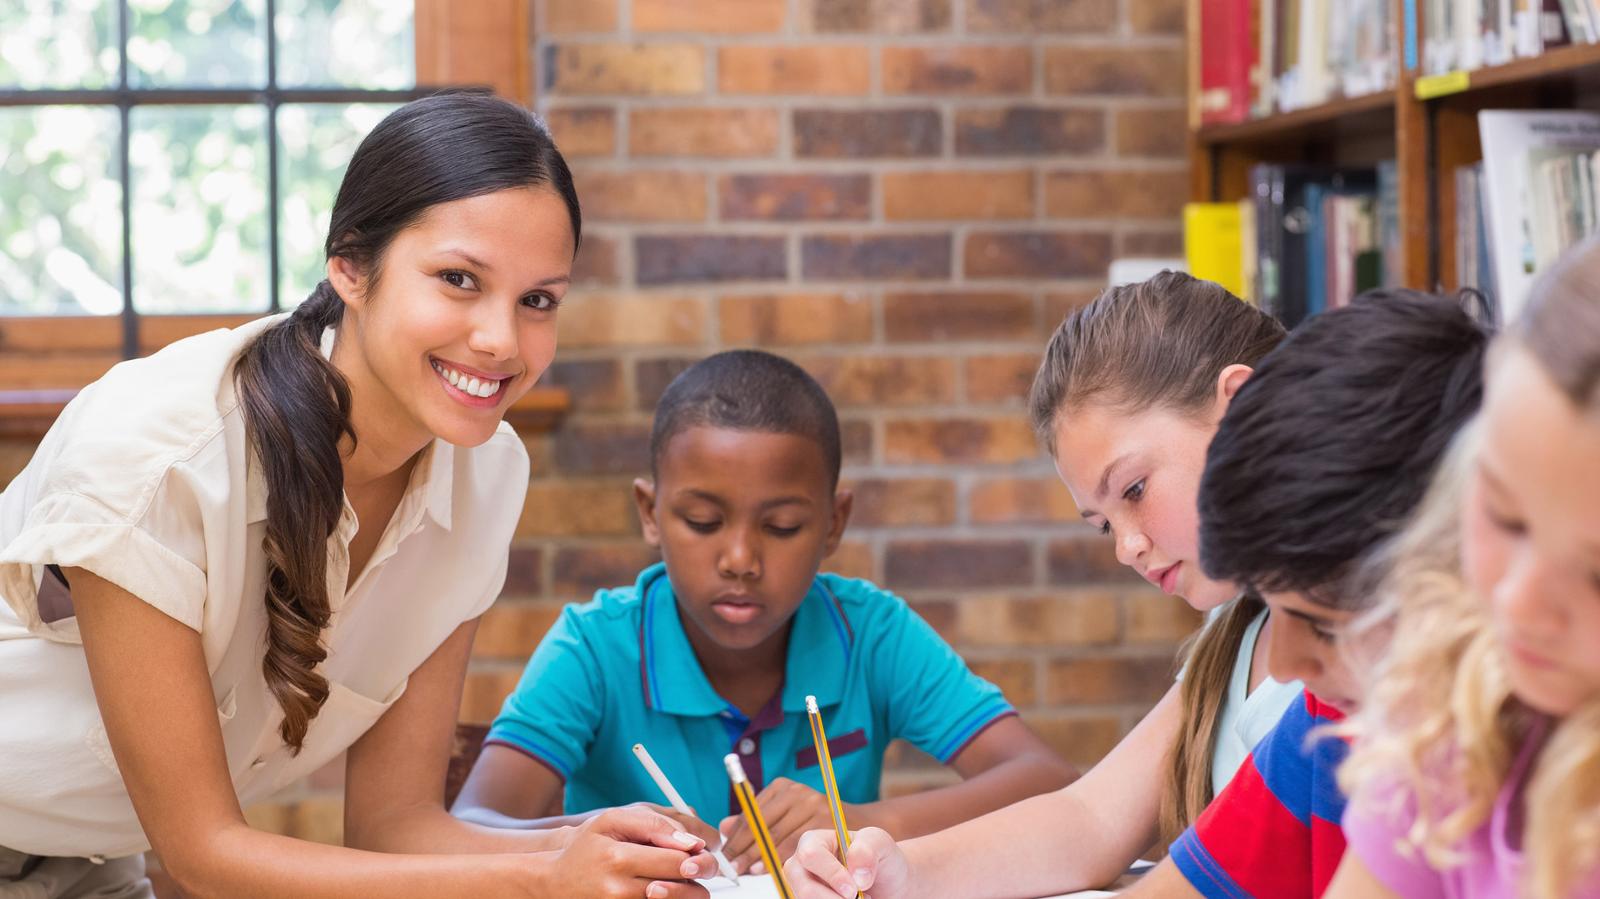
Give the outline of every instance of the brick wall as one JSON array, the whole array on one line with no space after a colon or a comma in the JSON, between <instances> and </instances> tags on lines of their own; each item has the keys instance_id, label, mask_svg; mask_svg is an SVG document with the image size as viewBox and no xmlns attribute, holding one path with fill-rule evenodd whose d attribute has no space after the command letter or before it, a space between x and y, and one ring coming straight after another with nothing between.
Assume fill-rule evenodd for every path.
<instances>
[{"instance_id":1,"label":"brick wall","mask_svg":"<svg viewBox=\"0 0 1600 899\"><path fill-rule=\"evenodd\" d=\"M549 380L571 388L576 410L556 434L529 442L535 465L504 596L481 627L462 711L464 720L488 721L561 604L630 579L653 555L639 540L627 483L645 469L649 412L666 383L689 362L725 346L759 346L793 357L817 376L838 403L846 431L846 483L857 492L856 516L833 569L878 580L907 598L1068 757L1086 766L1105 753L1169 684L1174 647L1197 619L1115 564L1109 542L1088 531L1034 444L1021 403L1046 337L1063 315L1095 292L1113 256L1179 252L1178 211L1184 197L1182 0L534 0L539 105L575 170L586 216L580 285L561 314L561 347ZM340 771L333 768L249 813L259 825L316 839L338 839ZM947 776L924 757L897 751L887 789L910 790Z\"/></svg>"}]
</instances>

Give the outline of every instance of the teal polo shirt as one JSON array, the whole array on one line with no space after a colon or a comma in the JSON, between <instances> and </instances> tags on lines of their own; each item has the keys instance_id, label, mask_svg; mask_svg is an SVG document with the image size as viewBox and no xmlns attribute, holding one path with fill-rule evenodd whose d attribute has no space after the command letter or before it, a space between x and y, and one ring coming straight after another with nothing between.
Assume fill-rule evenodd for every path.
<instances>
[{"instance_id":1,"label":"teal polo shirt","mask_svg":"<svg viewBox=\"0 0 1600 899\"><path fill-rule=\"evenodd\" d=\"M866 581L820 573L794 615L783 688L751 719L714 691L689 644L665 567L659 563L640 573L635 586L601 591L587 604L567 606L529 661L516 689L507 699L487 739L533 757L564 779L564 812L573 814L642 801L667 802L631 752L633 743L643 743L685 800L710 823L738 811L721 759L730 752L739 753L756 790L779 776L823 789L805 706L805 696L815 694L821 707L842 799L853 804L878 800L884 752L892 739L902 738L946 764L988 726L1014 712L997 687L972 673L961 658L903 600Z\"/></svg>"}]
</instances>

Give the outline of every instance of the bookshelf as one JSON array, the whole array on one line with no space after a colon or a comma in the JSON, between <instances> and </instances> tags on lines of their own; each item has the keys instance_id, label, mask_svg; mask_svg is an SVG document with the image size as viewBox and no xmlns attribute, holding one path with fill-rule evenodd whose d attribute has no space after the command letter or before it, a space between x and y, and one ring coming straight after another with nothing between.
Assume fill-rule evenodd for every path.
<instances>
[{"instance_id":1,"label":"bookshelf","mask_svg":"<svg viewBox=\"0 0 1600 899\"><path fill-rule=\"evenodd\" d=\"M1189 157L1191 200L1204 202L1235 201L1251 195L1250 170L1255 164L1304 162L1327 165L1368 165L1393 158L1398 172L1399 283L1412 288L1456 288L1455 228L1457 207L1453 171L1483 159L1476 113L1486 109L1600 109L1600 44L1574 44L1548 49L1539 55L1448 75L1424 76L1401 65L1392 89L1236 123L1200 124L1200 25L1203 6L1212 0L1187 0L1189 87ZM1393 3L1394 35L1405 35L1406 0Z\"/></svg>"}]
</instances>

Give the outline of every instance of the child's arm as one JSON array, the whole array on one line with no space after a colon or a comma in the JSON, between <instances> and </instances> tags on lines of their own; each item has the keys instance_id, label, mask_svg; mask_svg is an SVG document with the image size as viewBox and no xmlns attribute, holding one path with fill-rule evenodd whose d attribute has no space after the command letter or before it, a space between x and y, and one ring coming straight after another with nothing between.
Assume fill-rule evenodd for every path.
<instances>
[{"instance_id":1,"label":"child's arm","mask_svg":"<svg viewBox=\"0 0 1600 899\"><path fill-rule=\"evenodd\" d=\"M544 829L580 824L597 813L549 816L545 813L557 805L564 788L559 776L547 766L522 753L503 745L489 743L482 751L451 810L457 818L487 827L502 829ZM668 807L640 802L628 807L645 809L674 819L689 832L715 846L720 844L721 837L712 826L696 817L683 815Z\"/></svg>"},{"instance_id":2,"label":"child's arm","mask_svg":"<svg viewBox=\"0 0 1600 899\"><path fill-rule=\"evenodd\" d=\"M690 855L671 841L675 827L667 822L623 821L571 832L560 851L503 853L491 855L394 855L311 843L254 830L245 821L230 779L210 681L199 635L150 604L81 568L67 572L93 687L115 758L141 825L170 874L187 894L198 896L263 897L291 896L364 899L375 894L391 896L568 895L585 886L611 890L623 885L681 878ZM579 862L601 867L588 873L584 883L563 882L581 870ZM672 884L671 896L701 895L691 884ZM711 870L710 856L702 856L695 869ZM650 846L619 842L618 837L656 843ZM462 651L454 644L443 655Z\"/></svg>"},{"instance_id":3,"label":"child's arm","mask_svg":"<svg viewBox=\"0 0 1600 899\"><path fill-rule=\"evenodd\" d=\"M1076 782L1053 793L1033 797L938 832L895 844L880 830L861 835L862 862L875 878L880 871L888 873L898 889L873 889L875 899L1039 895L1103 886L1118 877L1156 838L1162 767L1179 730L1182 701L1175 686L1105 758ZM850 876L832 856L832 831L807 835L800 852L785 866L794 883L816 884L816 890L798 886L800 897L821 897L845 886Z\"/></svg>"},{"instance_id":4,"label":"child's arm","mask_svg":"<svg viewBox=\"0 0 1600 899\"><path fill-rule=\"evenodd\" d=\"M1354 852L1346 852L1333 879L1324 895L1324 899L1400 899L1400 896L1376 878L1371 871Z\"/></svg>"}]
</instances>

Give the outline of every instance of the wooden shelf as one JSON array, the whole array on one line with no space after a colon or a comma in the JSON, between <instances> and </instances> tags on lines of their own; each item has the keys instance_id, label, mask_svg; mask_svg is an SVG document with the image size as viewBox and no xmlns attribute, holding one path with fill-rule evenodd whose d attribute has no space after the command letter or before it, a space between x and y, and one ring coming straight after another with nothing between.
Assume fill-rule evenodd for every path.
<instances>
[{"instance_id":1,"label":"wooden shelf","mask_svg":"<svg viewBox=\"0 0 1600 899\"><path fill-rule=\"evenodd\" d=\"M1395 102L1394 91L1384 91L1357 97L1340 99L1316 106L1244 122L1201 126L1196 133L1197 141L1203 145L1250 143L1264 143L1298 139L1305 130L1318 126L1336 125L1342 122L1361 120L1375 120L1385 114L1392 114Z\"/></svg>"},{"instance_id":2,"label":"wooden shelf","mask_svg":"<svg viewBox=\"0 0 1600 899\"><path fill-rule=\"evenodd\" d=\"M68 402L79 393L77 389L45 389L47 390L0 391L0 438L23 438L36 439L43 436ZM571 399L567 389L535 387L511 406L505 417L524 437L553 430L571 408Z\"/></svg>"},{"instance_id":3,"label":"wooden shelf","mask_svg":"<svg viewBox=\"0 0 1600 899\"><path fill-rule=\"evenodd\" d=\"M1551 80L1592 80L1600 84L1600 43L1567 46L1548 51L1536 57L1517 59L1502 65L1472 70L1465 73L1467 83L1464 88L1431 99L1446 100L1453 96L1491 88L1515 85L1530 85Z\"/></svg>"}]
</instances>

